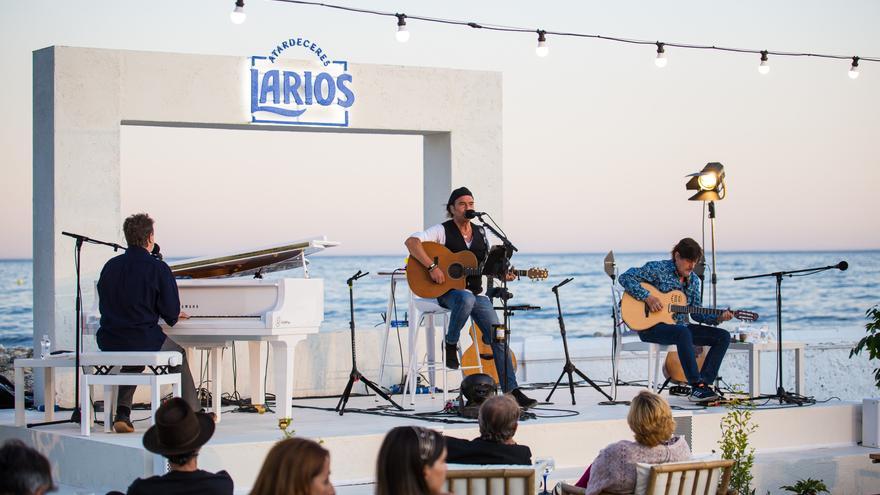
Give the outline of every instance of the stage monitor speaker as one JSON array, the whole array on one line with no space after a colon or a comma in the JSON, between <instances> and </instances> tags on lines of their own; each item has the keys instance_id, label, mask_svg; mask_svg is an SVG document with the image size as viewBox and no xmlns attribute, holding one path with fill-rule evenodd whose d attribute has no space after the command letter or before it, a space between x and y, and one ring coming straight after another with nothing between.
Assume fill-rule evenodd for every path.
<instances>
[{"instance_id":1,"label":"stage monitor speaker","mask_svg":"<svg viewBox=\"0 0 880 495\"><path fill-rule=\"evenodd\" d=\"M862 419L862 445L865 447L871 447L875 448L880 447L880 398L863 398Z\"/></svg>"}]
</instances>

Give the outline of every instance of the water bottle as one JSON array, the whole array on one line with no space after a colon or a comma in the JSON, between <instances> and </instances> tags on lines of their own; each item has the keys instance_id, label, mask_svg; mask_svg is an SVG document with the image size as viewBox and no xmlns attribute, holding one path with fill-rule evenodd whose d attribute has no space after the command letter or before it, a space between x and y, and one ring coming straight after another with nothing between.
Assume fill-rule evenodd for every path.
<instances>
[{"instance_id":1,"label":"water bottle","mask_svg":"<svg viewBox=\"0 0 880 495\"><path fill-rule=\"evenodd\" d=\"M40 355L41 359L46 359L50 355L51 349L51 343L48 335L44 334L41 338L41 348Z\"/></svg>"}]
</instances>

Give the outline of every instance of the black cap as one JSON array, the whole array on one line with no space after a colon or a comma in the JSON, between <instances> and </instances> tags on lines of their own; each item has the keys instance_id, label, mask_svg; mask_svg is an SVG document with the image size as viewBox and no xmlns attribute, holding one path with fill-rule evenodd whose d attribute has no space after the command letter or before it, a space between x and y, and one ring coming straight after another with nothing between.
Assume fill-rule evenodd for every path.
<instances>
[{"instance_id":1,"label":"black cap","mask_svg":"<svg viewBox=\"0 0 880 495\"><path fill-rule=\"evenodd\" d=\"M462 186L452 191L452 192L447 203L447 207L452 206L459 197L466 196L473 196L472 192L466 187Z\"/></svg>"}]
</instances>

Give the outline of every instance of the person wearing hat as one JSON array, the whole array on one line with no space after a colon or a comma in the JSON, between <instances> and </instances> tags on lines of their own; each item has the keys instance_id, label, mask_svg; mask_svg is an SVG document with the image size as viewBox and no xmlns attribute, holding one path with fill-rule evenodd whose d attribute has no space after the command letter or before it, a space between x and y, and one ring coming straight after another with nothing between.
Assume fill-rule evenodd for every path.
<instances>
[{"instance_id":1,"label":"person wearing hat","mask_svg":"<svg viewBox=\"0 0 880 495\"><path fill-rule=\"evenodd\" d=\"M144 479L138 478L128 487L127 495L153 494L160 493L164 495L182 494L217 495L231 495L233 491L233 482L229 474L224 470L215 474L198 469L197 461L200 449L213 435L215 428L215 422L209 414L194 412L187 402L180 398L172 398L159 407L155 416L155 424L146 431L143 438L143 444L146 450L163 456L168 460L169 472L164 475Z\"/></svg>"},{"instance_id":2,"label":"person wearing hat","mask_svg":"<svg viewBox=\"0 0 880 495\"><path fill-rule=\"evenodd\" d=\"M422 232L413 233L405 242L410 255L425 266L434 282L440 284L445 283L445 276L424 249L421 243L429 241L441 244L453 252L471 251L481 263L487 258L490 245L484 229L471 223L465 212L474 209L474 196L467 187L460 187L452 191L446 206L447 221L430 227ZM459 369L457 349L461 331L470 316L480 328L484 329L483 338L486 343L492 346L496 368L513 370L512 360L501 343L491 337L491 329L500 322L489 298L483 295L482 276L468 276L465 290L453 289L437 298L439 305L451 311L445 345L446 366L451 369ZM503 391L512 395L520 407L527 408L537 405L537 401L528 397L518 388L515 373L508 373L505 382L501 386Z\"/></svg>"}]
</instances>

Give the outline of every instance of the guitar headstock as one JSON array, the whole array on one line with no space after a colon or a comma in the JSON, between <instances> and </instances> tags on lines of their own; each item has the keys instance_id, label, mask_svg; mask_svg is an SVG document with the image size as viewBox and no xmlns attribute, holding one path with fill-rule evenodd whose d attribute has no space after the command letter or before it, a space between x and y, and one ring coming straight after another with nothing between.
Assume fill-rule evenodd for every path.
<instances>
[{"instance_id":1,"label":"guitar headstock","mask_svg":"<svg viewBox=\"0 0 880 495\"><path fill-rule=\"evenodd\" d=\"M742 321L751 322L756 321L759 317L758 313L750 311L742 310L737 310L733 312L734 317Z\"/></svg>"},{"instance_id":2,"label":"guitar headstock","mask_svg":"<svg viewBox=\"0 0 880 495\"><path fill-rule=\"evenodd\" d=\"M529 279L534 280L544 280L548 277L549 273L546 268L533 268L528 268L526 275Z\"/></svg>"}]
</instances>

